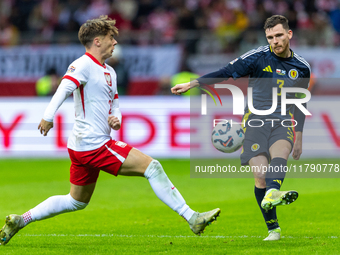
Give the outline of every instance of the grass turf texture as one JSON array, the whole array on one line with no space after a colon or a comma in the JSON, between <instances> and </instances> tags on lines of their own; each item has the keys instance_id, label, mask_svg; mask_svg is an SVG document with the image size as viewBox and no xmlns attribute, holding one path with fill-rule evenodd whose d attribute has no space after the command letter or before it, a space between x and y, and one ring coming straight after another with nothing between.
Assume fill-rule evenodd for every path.
<instances>
[{"instance_id":1,"label":"grass turf texture","mask_svg":"<svg viewBox=\"0 0 340 255\"><path fill-rule=\"evenodd\" d=\"M5 246L0 246L0 254L143 254L148 253L167 254L311 254L340 254L339 213L340 206L337 201L340 190L340 179L286 179L282 190L298 189L300 196L294 204L278 208L278 215L283 237L279 242L265 242L261 240L267 236L267 230L253 193L253 180L249 178L198 179L189 177L189 160L160 160L169 177L184 197L193 210L206 211L219 206L222 211L221 216L212 226L208 226L204 234L200 237L193 235L186 221L162 203L154 194L146 179L135 177L114 177L102 172L99 178L96 190L88 207L82 211L64 214L53 218L31 224L21 231ZM0 160L0 177L1 196L0 209L1 227L6 215L13 213L22 214L50 196L67 194L69 190L69 160L16 160ZM306 163L335 163L335 160L315 160L300 160L301 164ZM228 160L231 164L239 165L239 160Z\"/></svg>"}]
</instances>

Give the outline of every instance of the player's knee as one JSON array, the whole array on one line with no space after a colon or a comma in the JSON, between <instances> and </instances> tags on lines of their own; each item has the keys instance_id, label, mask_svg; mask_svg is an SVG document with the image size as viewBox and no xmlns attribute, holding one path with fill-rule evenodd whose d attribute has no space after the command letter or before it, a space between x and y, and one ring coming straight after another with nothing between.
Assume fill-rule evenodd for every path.
<instances>
[{"instance_id":1,"label":"player's knee","mask_svg":"<svg viewBox=\"0 0 340 255\"><path fill-rule=\"evenodd\" d=\"M253 167L253 174L255 179L264 180L265 180L266 173L260 168Z\"/></svg>"},{"instance_id":2,"label":"player's knee","mask_svg":"<svg viewBox=\"0 0 340 255\"><path fill-rule=\"evenodd\" d=\"M276 147L270 150L271 158L277 158L275 157L283 158L287 160L292 149L291 144L287 142L288 143L285 143L281 146L280 147Z\"/></svg>"},{"instance_id":3,"label":"player's knee","mask_svg":"<svg viewBox=\"0 0 340 255\"><path fill-rule=\"evenodd\" d=\"M88 203L81 202L76 200L69 194L66 196L68 196L69 204L69 210L72 211L80 210L85 209L88 204Z\"/></svg>"},{"instance_id":4,"label":"player's knee","mask_svg":"<svg viewBox=\"0 0 340 255\"><path fill-rule=\"evenodd\" d=\"M255 185L256 187L261 189L266 188L266 182L264 178L255 178Z\"/></svg>"},{"instance_id":5,"label":"player's knee","mask_svg":"<svg viewBox=\"0 0 340 255\"><path fill-rule=\"evenodd\" d=\"M164 173L164 171L162 166L158 160L153 159L150 163L145 171L144 176L148 179L154 176L158 176L160 174Z\"/></svg>"}]
</instances>

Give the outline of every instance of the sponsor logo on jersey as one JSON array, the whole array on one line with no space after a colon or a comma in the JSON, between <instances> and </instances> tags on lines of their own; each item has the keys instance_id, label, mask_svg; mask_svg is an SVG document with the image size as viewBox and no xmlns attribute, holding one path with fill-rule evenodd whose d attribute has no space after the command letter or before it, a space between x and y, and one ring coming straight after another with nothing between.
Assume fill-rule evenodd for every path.
<instances>
[{"instance_id":1,"label":"sponsor logo on jersey","mask_svg":"<svg viewBox=\"0 0 340 255\"><path fill-rule=\"evenodd\" d=\"M276 73L279 75L286 75L286 70L276 69Z\"/></svg>"},{"instance_id":2,"label":"sponsor logo on jersey","mask_svg":"<svg viewBox=\"0 0 340 255\"><path fill-rule=\"evenodd\" d=\"M260 147L260 145L256 143L251 146L251 150L254 152L258 150Z\"/></svg>"},{"instance_id":3,"label":"sponsor logo on jersey","mask_svg":"<svg viewBox=\"0 0 340 255\"><path fill-rule=\"evenodd\" d=\"M272 70L270 65L269 65L263 69L263 71L272 73Z\"/></svg>"},{"instance_id":4,"label":"sponsor logo on jersey","mask_svg":"<svg viewBox=\"0 0 340 255\"><path fill-rule=\"evenodd\" d=\"M76 68L74 66L70 66L67 71L67 73L73 73L74 72Z\"/></svg>"},{"instance_id":5,"label":"sponsor logo on jersey","mask_svg":"<svg viewBox=\"0 0 340 255\"><path fill-rule=\"evenodd\" d=\"M299 75L297 70L296 69L292 69L290 70L288 76L289 74L289 78L293 79L291 80L296 80L297 79Z\"/></svg>"},{"instance_id":6,"label":"sponsor logo on jersey","mask_svg":"<svg viewBox=\"0 0 340 255\"><path fill-rule=\"evenodd\" d=\"M105 79L108 85L111 87L112 85L111 77L110 73L108 73L104 72Z\"/></svg>"},{"instance_id":7,"label":"sponsor logo on jersey","mask_svg":"<svg viewBox=\"0 0 340 255\"><path fill-rule=\"evenodd\" d=\"M234 59L234 60L230 62L230 64L234 64L239 58L238 58Z\"/></svg>"},{"instance_id":8,"label":"sponsor logo on jersey","mask_svg":"<svg viewBox=\"0 0 340 255\"><path fill-rule=\"evenodd\" d=\"M120 141L116 141L115 145L119 146L123 148L126 147L127 144L124 142Z\"/></svg>"}]
</instances>

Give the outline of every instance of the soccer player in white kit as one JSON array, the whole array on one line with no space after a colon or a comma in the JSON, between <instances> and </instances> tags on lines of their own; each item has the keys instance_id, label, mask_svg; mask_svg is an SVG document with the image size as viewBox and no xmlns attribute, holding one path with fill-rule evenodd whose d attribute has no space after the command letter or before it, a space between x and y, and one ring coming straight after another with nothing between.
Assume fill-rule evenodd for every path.
<instances>
[{"instance_id":1,"label":"soccer player in white kit","mask_svg":"<svg viewBox=\"0 0 340 255\"><path fill-rule=\"evenodd\" d=\"M86 21L81 27L78 34L79 40L85 47L86 53L71 64L60 85L48 106L38 128L45 137L53 126L53 119L56 112L63 102L73 93L75 109L75 122L72 133L68 140L68 149L71 161L70 174L71 189L69 194L50 197L32 209L21 215L12 214L6 217L6 223L0 231L0 245L4 245L21 229L32 222L49 218L64 213L84 209L88 204L93 193L100 170L107 172L114 175L137 176L146 177L158 198L188 221L191 230L199 236L208 224L214 221L220 212L219 208L203 213L194 212L187 204L179 192L167 177L160 163L156 160L123 142L112 140L110 136L111 129L120 130L122 117L119 109L115 70L104 63L111 56L117 42L113 37L119 34L114 22L106 16L102 16L96 19Z\"/></svg>"}]
</instances>

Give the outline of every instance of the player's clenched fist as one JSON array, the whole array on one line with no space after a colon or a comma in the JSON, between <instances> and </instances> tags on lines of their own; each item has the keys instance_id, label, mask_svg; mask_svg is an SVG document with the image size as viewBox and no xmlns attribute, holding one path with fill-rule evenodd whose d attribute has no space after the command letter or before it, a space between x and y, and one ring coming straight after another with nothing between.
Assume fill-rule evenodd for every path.
<instances>
[{"instance_id":1,"label":"player's clenched fist","mask_svg":"<svg viewBox=\"0 0 340 255\"><path fill-rule=\"evenodd\" d=\"M119 130L121 126L119 119L115 116L109 116L108 119L108 123L111 128L115 130Z\"/></svg>"}]
</instances>

